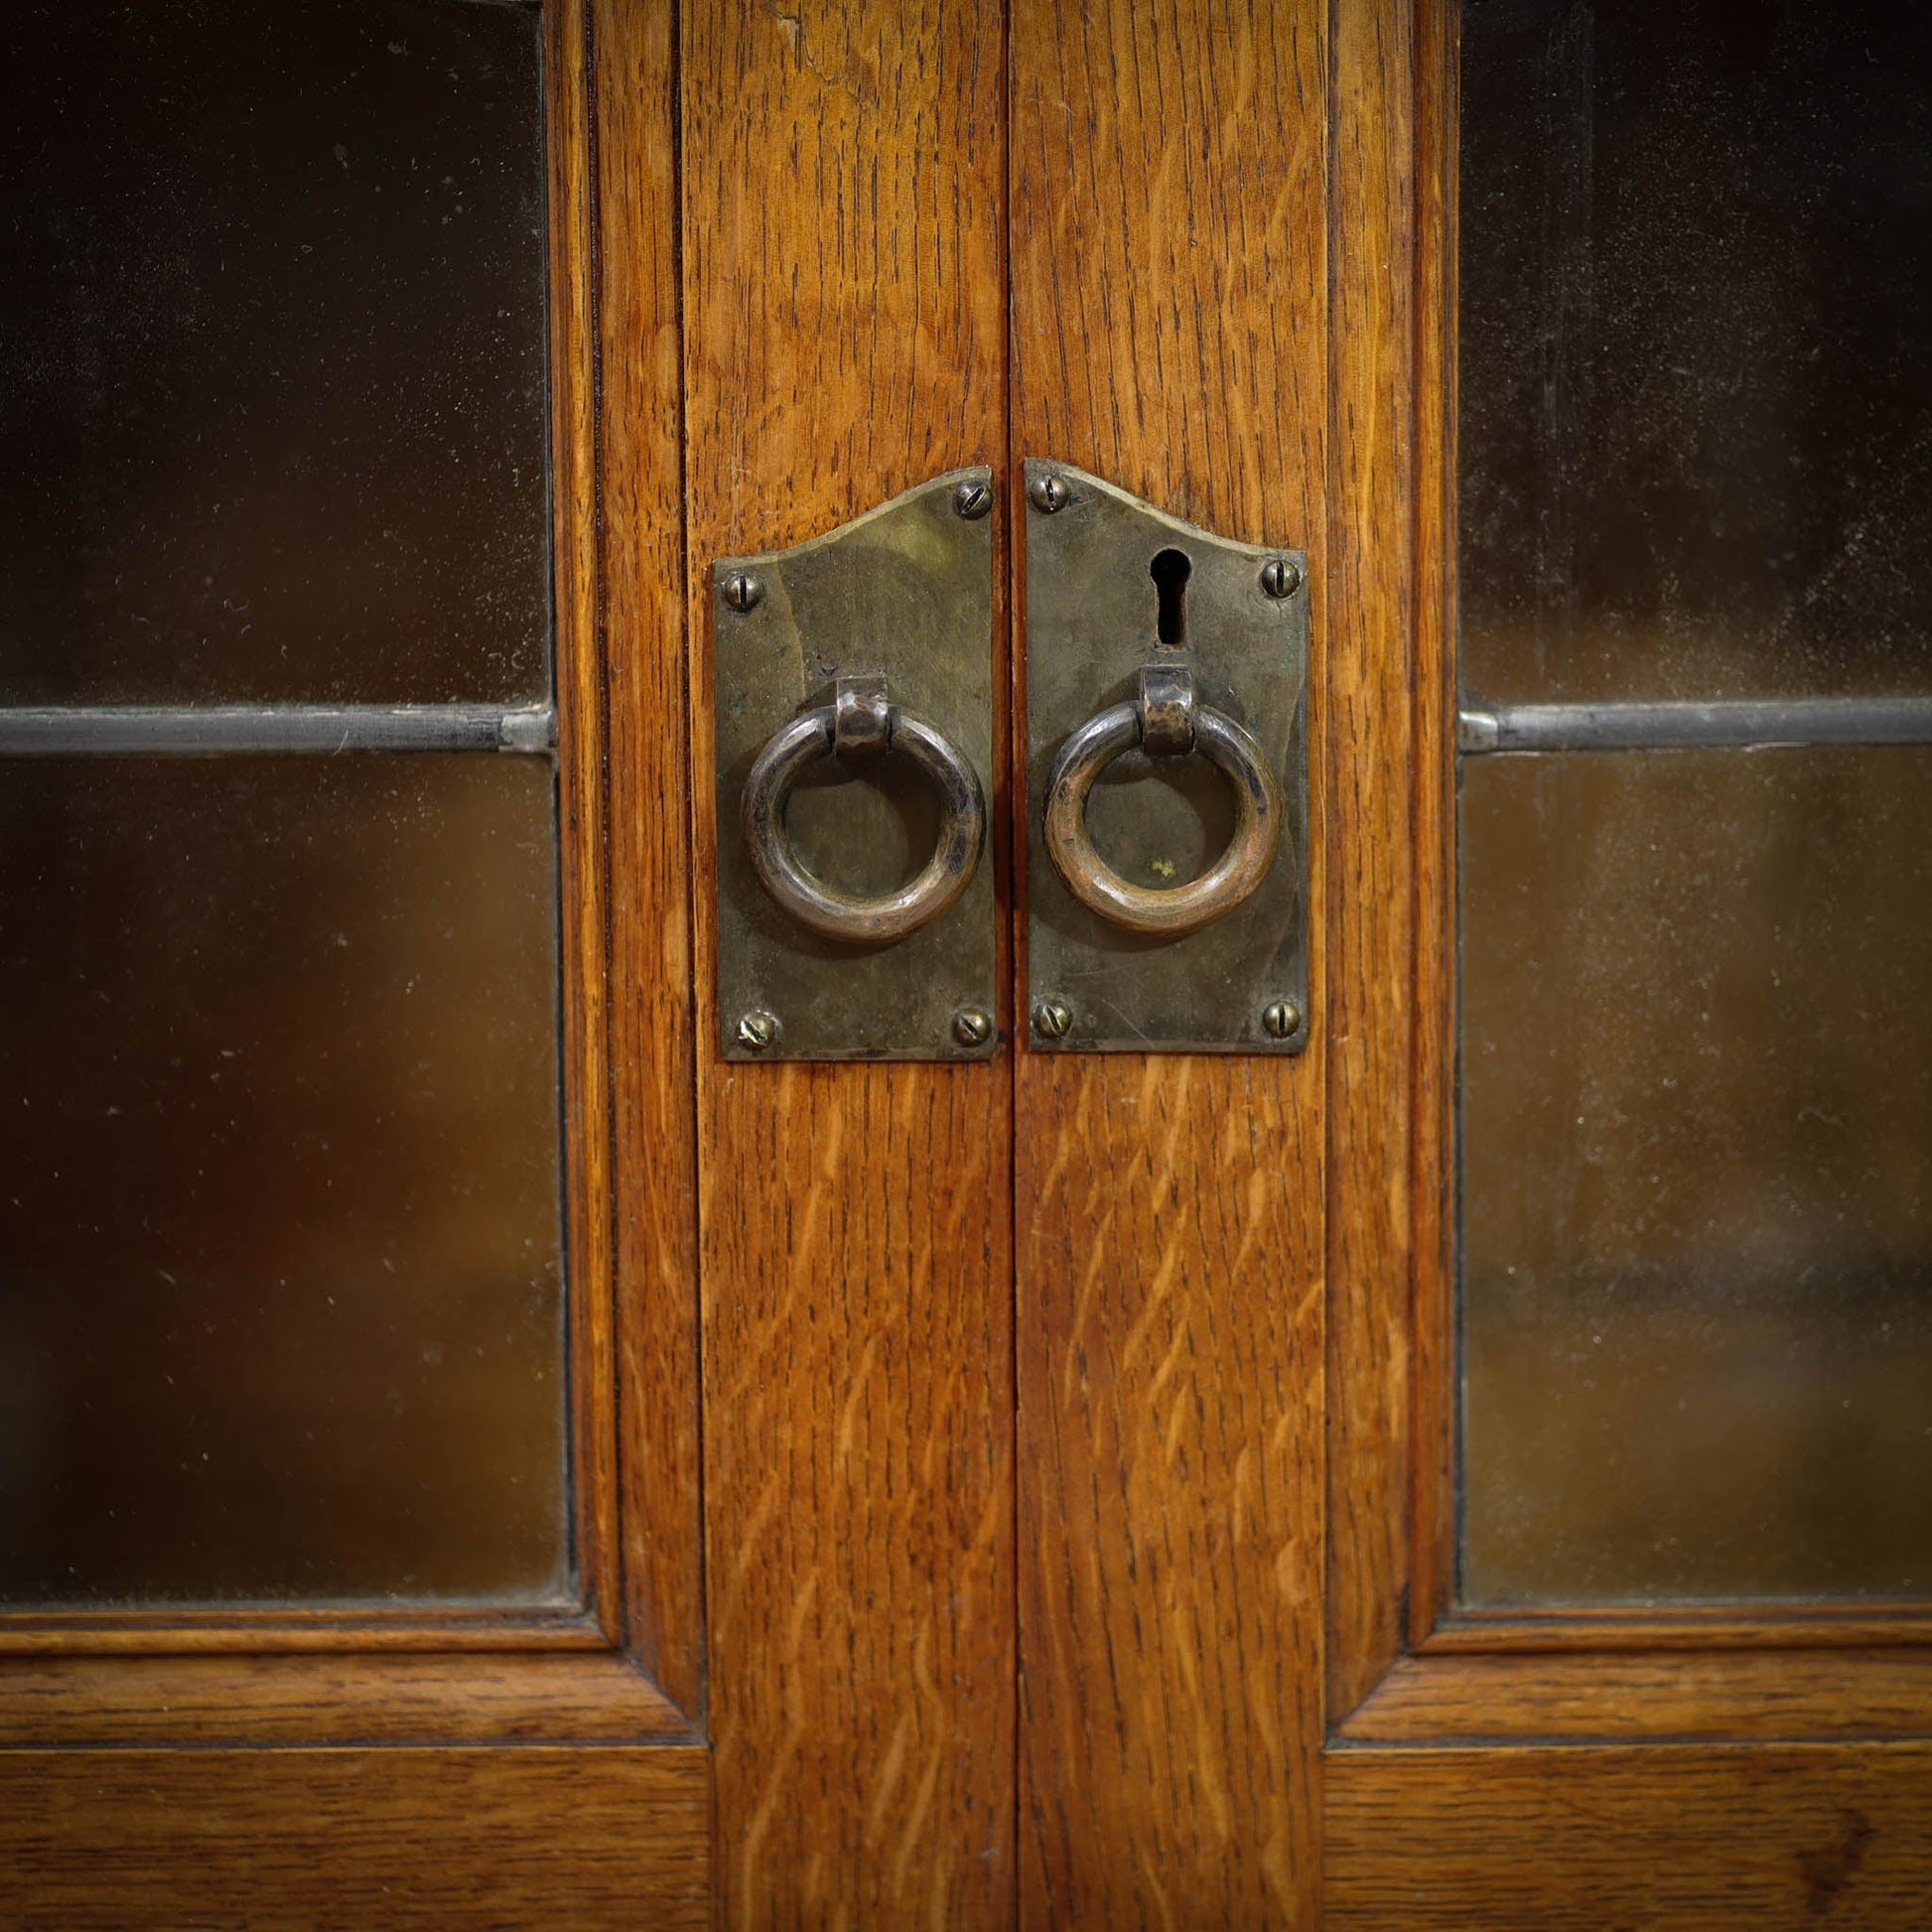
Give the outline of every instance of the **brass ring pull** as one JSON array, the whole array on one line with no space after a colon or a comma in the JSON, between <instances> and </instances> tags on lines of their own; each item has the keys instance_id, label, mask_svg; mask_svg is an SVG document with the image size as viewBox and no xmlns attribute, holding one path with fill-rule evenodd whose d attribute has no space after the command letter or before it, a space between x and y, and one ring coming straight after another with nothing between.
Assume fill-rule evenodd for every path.
<instances>
[{"instance_id":1,"label":"brass ring pull","mask_svg":"<svg viewBox=\"0 0 1932 1932\"><path fill-rule=\"evenodd\" d=\"M1045 850L1064 884L1081 903L1116 925L1135 932L1173 937L1196 931L1234 910L1255 891L1271 867L1280 841L1283 811L1280 787L1251 734L1219 711L1194 704L1189 671L1169 665L1143 669L1141 698L1100 711L1066 739L1050 770L1044 814ZM1228 778L1236 796L1237 818L1232 840L1216 862L1201 877L1175 888L1148 889L1132 885L1107 866L1094 846L1086 821L1087 798L1099 774L1112 759L1138 744L1152 756L1172 756L1197 749Z\"/></svg>"},{"instance_id":2,"label":"brass ring pull","mask_svg":"<svg viewBox=\"0 0 1932 1932\"><path fill-rule=\"evenodd\" d=\"M839 679L835 704L800 713L771 737L754 761L741 801L741 825L754 866L765 890L794 919L822 936L857 944L883 945L901 938L945 913L963 895L976 873L984 840L985 808L978 778L965 759L941 733L915 716L888 704L884 678L855 677ZM940 796L941 816L934 851L919 875L888 896L860 898L833 892L804 869L793 850L785 822L785 804L796 778L817 759L827 756L856 759L883 755L889 748L905 752L931 779Z\"/></svg>"}]
</instances>

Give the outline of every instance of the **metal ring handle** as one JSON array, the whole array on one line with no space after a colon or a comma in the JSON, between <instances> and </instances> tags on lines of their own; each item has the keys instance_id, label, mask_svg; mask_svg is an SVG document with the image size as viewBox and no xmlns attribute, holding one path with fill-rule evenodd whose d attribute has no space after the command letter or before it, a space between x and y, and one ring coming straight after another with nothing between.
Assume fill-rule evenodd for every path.
<instances>
[{"instance_id":1,"label":"metal ring handle","mask_svg":"<svg viewBox=\"0 0 1932 1932\"><path fill-rule=\"evenodd\" d=\"M835 751L835 708L827 705L798 715L771 737L754 761L741 801L741 825L753 864L767 893L799 922L826 937L859 944L883 944L897 940L940 916L959 900L976 873L984 838L985 810L979 781L970 764L942 734L910 713L891 713L890 746L907 753L933 782L940 797L941 819L934 851L920 874L888 896L860 898L833 892L807 872L796 858L785 823L785 803L795 780L811 762Z\"/></svg>"},{"instance_id":2,"label":"metal ring handle","mask_svg":"<svg viewBox=\"0 0 1932 1932\"><path fill-rule=\"evenodd\" d=\"M1280 788L1253 737L1226 715L1202 705L1193 710L1193 744L1228 779L1236 796L1237 820L1231 841L1214 865L1196 879L1176 888L1149 889L1132 885L1107 866L1094 846L1086 822L1086 804L1094 782L1110 760L1143 741L1142 707L1128 701L1098 713L1067 738L1050 770L1044 814L1045 849L1060 877L1079 901L1117 926L1141 933L1177 936L1196 931L1232 911L1256 890L1273 862L1281 835L1283 812Z\"/></svg>"}]
</instances>

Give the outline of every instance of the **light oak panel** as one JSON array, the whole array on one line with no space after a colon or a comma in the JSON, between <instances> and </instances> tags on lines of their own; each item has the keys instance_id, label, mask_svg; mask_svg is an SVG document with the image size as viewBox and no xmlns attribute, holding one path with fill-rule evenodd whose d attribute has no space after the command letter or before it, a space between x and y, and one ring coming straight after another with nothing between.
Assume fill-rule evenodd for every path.
<instances>
[{"instance_id":1,"label":"light oak panel","mask_svg":"<svg viewBox=\"0 0 1932 1932\"><path fill-rule=\"evenodd\" d=\"M1507 1739L1669 1739L1799 1738L1932 1734L1932 1649L1897 1648L1797 1653L1785 1649L1632 1654L1439 1656L1401 1660L1339 1727L1340 1738L1367 1743L1422 1743Z\"/></svg>"},{"instance_id":2,"label":"light oak panel","mask_svg":"<svg viewBox=\"0 0 1932 1932\"><path fill-rule=\"evenodd\" d=\"M38 1742L84 1745L284 1745L298 1743L606 1741L690 1738L691 1722L639 1668L610 1653L496 1656L388 1654L367 1655L45 1656L0 1664L0 1749Z\"/></svg>"},{"instance_id":3,"label":"light oak panel","mask_svg":"<svg viewBox=\"0 0 1932 1932\"><path fill-rule=\"evenodd\" d=\"M1589 1932L1641 1927L1646 1932L1791 1932L1824 1924L1874 1932L1920 1932L1927 1922L1926 1845L1932 1838L1932 1748L1920 1745L1735 1745L1726 1747L1341 1750L1329 1756L1326 1816L1327 1923L1333 1932Z\"/></svg>"},{"instance_id":4,"label":"light oak panel","mask_svg":"<svg viewBox=\"0 0 1932 1932\"><path fill-rule=\"evenodd\" d=\"M1415 875L1414 443L1415 91L1412 6L1357 0L1334 9L1331 204L1332 377L1326 675L1330 793L1327 1418L1330 1462L1327 1685L1331 1717L1358 1705L1401 1649L1411 1522L1409 1468Z\"/></svg>"},{"instance_id":5,"label":"light oak panel","mask_svg":"<svg viewBox=\"0 0 1932 1932\"><path fill-rule=\"evenodd\" d=\"M712 787L696 781L698 1092L711 1735L715 1740L722 1923L1005 1925L1013 1896L1013 1675L1010 1064L724 1065L715 1046ZM939 471L998 459L1004 446L1003 11L893 4L745 8L707 0L684 8L682 79L690 621L698 668L689 693L694 774L712 768L709 560L782 545L825 531Z\"/></svg>"},{"instance_id":6,"label":"light oak panel","mask_svg":"<svg viewBox=\"0 0 1932 1932\"><path fill-rule=\"evenodd\" d=\"M1313 920L1313 1046L1302 1059L1021 1054L1016 1064L1023 1925L1312 1924L1318 1871L1315 1761L1321 1726L1323 1001L1321 920ZM1019 2L1012 50L1013 457L1049 456L1081 466L1188 519L1246 540L1305 545L1311 555L1313 899L1319 909L1326 579L1326 6Z\"/></svg>"},{"instance_id":7,"label":"light oak panel","mask_svg":"<svg viewBox=\"0 0 1932 1932\"><path fill-rule=\"evenodd\" d=\"M20 1751L0 1754L0 1921L28 1932L133 1932L134 1928L193 1926L200 1932L359 1932L558 1925L580 1932L621 1927L698 1928L708 1925L708 1797L706 1753L690 1745L597 1750Z\"/></svg>"},{"instance_id":8,"label":"light oak panel","mask_svg":"<svg viewBox=\"0 0 1932 1932\"><path fill-rule=\"evenodd\" d=\"M669 8L595 0L594 29L599 264L602 620L609 708L610 942L609 1031L614 1068L615 1235L620 1402L616 1425L625 1637L640 1662L685 1713L702 1712L703 1672L697 1339L697 1234L688 751L684 731L689 660L686 654L673 14Z\"/></svg>"}]
</instances>

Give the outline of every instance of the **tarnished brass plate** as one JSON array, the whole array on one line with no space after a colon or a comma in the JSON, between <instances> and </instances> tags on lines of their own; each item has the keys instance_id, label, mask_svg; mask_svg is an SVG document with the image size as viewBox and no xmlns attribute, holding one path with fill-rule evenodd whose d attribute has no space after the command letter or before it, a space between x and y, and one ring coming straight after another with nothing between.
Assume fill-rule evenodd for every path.
<instances>
[{"instance_id":1,"label":"tarnished brass plate","mask_svg":"<svg viewBox=\"0 0 1932 1932\"><path fill-rule=\"evenodd\" d=\"M712 569L715 682L719 1034L728 1060L978 1058L998 1050L997 1029L976 1039L970 1015L998 1015L993 852L986 849L961 899L930 924L885 946L851 945L817 935L784 912L759 884L740 830L740 799L759 749L802 710L833 703L838 678L883 673L891 702L941 732L976 771L991 818L993 761L992 616L993 495L990 470L975 467L939 476L841 527L789 550L719 560ZM826 887L853 896L888 894L920 869L932 848L938 812L930 783L905 756L894 751L873 761L819 760L791 791L785 822L797 858Z\"/></svg>"},{"instance_id":2,"label":"tarnished brass plate","mask_svg":"<svg viewBox=\"0 0 1932 1932\"><path fill-rule=\"evenodd\" d=\"M1308 631L1307 558L1299 551L1233 542L1175 518L1064 463L1027 461L1028 947L1030 1043L1036 1050L1299 1052L1309 1041L1307 953L1308 872L1306 710ZM1191 666L1197 698L1247 730L1284 793L1283 834L1272 865L1250 897L1205 928L1174 937L1134 934L1109 923L1074 897L1047 859L1041 823L1050 767L1065 741L1100 710L1137 698L1141 667L1150 661ZM1151 759L1137 750L1115 759L1091 790L1086 818L1099 853L1121 878L1151 889L1182 884L1210 867L1232 833L1235 805L1226 780L1199 756ZM1171 584L1177 571L1169 551L1185 557L1185 586L1168 599L1182 635L1162 638L1156 559Z\"/></svg>"}]
</instances>

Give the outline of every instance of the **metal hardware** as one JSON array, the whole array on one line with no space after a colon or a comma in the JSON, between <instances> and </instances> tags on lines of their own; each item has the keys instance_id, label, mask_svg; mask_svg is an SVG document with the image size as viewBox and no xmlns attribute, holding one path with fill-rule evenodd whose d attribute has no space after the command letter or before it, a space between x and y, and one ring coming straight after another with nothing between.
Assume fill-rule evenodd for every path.
<instances>
[{"instance_id":1,"label":"metal hardware","mask_svg":"<svg viewBox=\"0 0 1932 1932\"><path fill-rule=\"evenodd\" d=\"M420 707L345 706L0 708L0 756L141 756L449 752L550 753L556 745L556 716L549 706L506 710L501 707L447 705Z\"/></svg>"},{"instance_id":2,"label":"metal hardware","mask_svg":"<svg viewBox=\"0 0 1932 1932\"><path fill-rule=\"evenodd\" d=\"M1030 1034L1035 1047L1061 1050L1299 1052L1307 1043L1306 560L1301 554L1231 541L1190 525L1065 464L1027 462L1028 500L1052 513L1029 519L1027 540ZM1177 548L1186 558L1179 643L1158 643L1155 557ZM1277 1035L1263 1016L1274 1005L1293 1010L1298 1024ZM1268 566L1284 567L1271 591Z\"/></svg>"},{"instance_id":3,"label":"metal hardware","mask_svg":"<svg viewBox=\"0 0 1932 1932\"><path fill-rule=\"evenodd\" d=\"M1034 1007L1032 1017L1035 1030L1043 1037L1054 1040L1062 1038L1070 1029L1072 1017L1069 1007L1062 1001L1049 999L1036 1002Z\"/></svg>"},{"instance_id":4,"label":"metal hardware","mask_svg":"<svg viewBox=\"0 0 1932 1932\"><path fill-rule=\"evenodd\" d=\"M1195 749L1196 728L1192 671L1182 665L1150 663L1141 668L1137 726L1141 746L1150 758L1189 754Z\"/></svg>"},{"instance_id":5,"label":"metal hardware","mask_svg":"<svg viewBox=\"0 0 1932 1932\"><path fill-rule=\"evenodd\" d=\"M992 474L982 467L938 477L841 527L787 550L715 563L714 593L719 1039L725 1058L983 1058L998 1049L997 1028L969 1039L955 1026L965 1012L994 1013L997 969L992 869L979 863L987 818L979 774L992 769ZM740 1036L740 1015L780 1016L783 1026L760 1047ZM986 511L969 516L961 507L968 484L986 490ZM742 611L731 600L741 580L759 584L759 595Z\"/></svg>"},{"instance_id":6,"label":"metal hardware","mask_svg":"<svg viewBox=\"0 0 1932 1932\"><path fill-rule=\"evenodd\" d=\"M1048 471L1042 471L1036 475L1032 474L1034 466L1029 464L1030 479L1027 489L1030 500L1036 509L1045 514L1055 514L1066 505L1070 494L1068 486L1061 477Z\"/></svg>"},{"instance_id":7,"label":"metal hardware","mask_svg":"<svg viewBox=\"0 0 1932 1932\"><path fill-rule=\"evenodd\" d=\"M1268 596L1278 599L1284 599L1293 595L1302 588L1304 580L1302 568L1290 558L1276 557L1270 559L1262 568L1261 579L1262 587Z\"/></svg>"},{"instance_id":8,"label":"metal hardware","mask_svg":"<svg viewBox=\"0 0 1932 1932\"><path fill-rule=\"evenodd\" d=\"M964 1046L978 1046L988 1042L993 1032L993 1021L986 1012L978 1008L964 1008L953 1018L953 1036Z\"/></svg>"},{"instance_id":9,"label":"metal hardware","mask_svg":"<svg viewBox=\"0 0 1932 1932\"><path fill-rule=\"evenodd\" d=\"M984 839L985 807L977 777L947 739L923 721L887 706L884 678L840 678L834 705L807 711L774 732L754 762L741 799L741 827L760 884L787 912L814 932L855 945L876 946L903 938L945 914L968 889L977 868ZM804 770L822 757L877 758L893 747L904 751L932 781L940 799L941 817L931 856L914 880L887 894L859 897L829 889L797 860L785 822L785 803Z\"/></svg>"},{"instance_id":10,"label":"metal hardware","mask_svg":"<svg viewBox=\"0 0 1932 1932\"><path fill-rule=\"evenodd\" d=\"M761 1010L755 1010L742 1015L734 1032L738 1042L750 1052L762 1052L779 1036L780 1028L775 1016Z\"/></svg>"},{"instance_id":11,"label":"metal hardware","mask_svg":"<svg viewBox=\"0 0 1932 1932\"><path fill-rule=\"evenodd\" d=\"M842 759L880 756L890 749L894 723L886 678L876 673L840 678L836 684L834 708L833 755Z\"/></svg>"},{"instance_id":12,"label":"metal hardware","mask_svg":"<svg viewBox=\"0 0 1932 1932\"><path fill-rule=\"evenodd\" d=\"M1873 698L1529 705L1463 708L1458 715L1458 749L1466 755L1558 752L1863 745L1932 745L1932 697Z\"/></svg>"},{"instance_id":13,"label":"metal hardware","mask_svg":"<svg viewBox=\"0 0 1932 1932\"><path fill-rule=\"evenodd\" d=\"M1086 722L1066 741L1049 774L1044 819L1045 850L1061 880L1081 903L1118 926L1135 933L1175 936L1197 932L1235 910L1260 888L1276 856L1283 818L1281 792L1255 741L1240 725L1209 707L1194 713L1183 743L1157 743L1145 697L1142 703L1115 705ZM1137 744L1152 758L1198 750L1227 777L1235 799L1236 824L1225 850L1206 872L1182 886L1146 888L1133 885L1108 866L1096 850L1086 823L1087 801L1095 781L1110 762Z\"/></svg>"},{"instance_id":14,"label":"metal hardware","mask_svg":"<svg viewBox=\"0 0 1932 1932\"><path fill-rule=\"evenodd\" d=\"M976 519L987 514L992 507L993 493L990 483L971 479L959 484L954 491L954 507L957 514L966 519Z\"/></svg>"},{"instance_id":15,"label":"metal hardware","mask_svg":"<svg viewBox=\"0 0 1932 1932\"><path fill-rule=\"evenodd\" d=\"M1299 1008L1290 1001L1274 1001L1265 1006L1262 1017L1264 1029L1272 1038L1287 1040L1302 1029L1303 1017Z\"/></svg>"},{"instance_id":16,"label":"metal hardware","mask_svg":"<svg viewBox=\"0 0 1932 1932\"><path fill-rule=\"evenodd\" d=\"M755 609L763 597L763 584L757 575L743 571L734 573L723 583L723 595L725 603L733 612L745 614Z\"/></svg>"}]
</instances>

